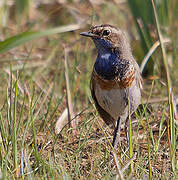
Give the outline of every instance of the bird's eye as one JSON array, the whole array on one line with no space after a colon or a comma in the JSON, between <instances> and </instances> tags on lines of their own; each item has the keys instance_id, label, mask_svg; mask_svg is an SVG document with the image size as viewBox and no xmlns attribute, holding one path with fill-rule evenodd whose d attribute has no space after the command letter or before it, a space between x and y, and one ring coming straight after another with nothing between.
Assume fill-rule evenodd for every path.
<instances>
[{"instance_id":1,"label":"bird's eye","mask_svg":"<svg viewBox=\"0 0 178 180\"><path fill-rule=\"evenodd\" d=\"M104 30L102 34L104 36L108 36L110 34L110 30Z\"/></svg>"}]
</instances>

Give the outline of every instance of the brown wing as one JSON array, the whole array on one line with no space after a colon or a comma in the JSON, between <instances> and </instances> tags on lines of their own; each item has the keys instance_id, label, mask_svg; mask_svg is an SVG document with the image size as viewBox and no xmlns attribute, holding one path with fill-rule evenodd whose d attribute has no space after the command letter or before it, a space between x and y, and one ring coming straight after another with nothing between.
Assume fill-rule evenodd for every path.
<instances>
[{"instance_id":1,"label":"brown wing","mask_svg":"<svg viewBox=\"0 0 178 180\"><path fill-rule=\"evenodd\" d=\"M112 128L116 127L115 126L115 119L110 116L109 113L106 112L99 104L96 97L95 92L95 85L96 83L93 72L92 74L90 84L91 94L95 104L95 106L98 112L101 117L105 122L106 124Z\"/></svg>"},{"instance_id":2,"label":"brown wing","mask_svg":"<svg viewBox=\"0 0 178 180\"><path fill-rule=\"evenodd\" d=\"M143 88L142 84L143 82L140 70L139 66L135 60L133 60L136 71L136 80L139 88L142 90Z\"/></svg>"}]
</instances>

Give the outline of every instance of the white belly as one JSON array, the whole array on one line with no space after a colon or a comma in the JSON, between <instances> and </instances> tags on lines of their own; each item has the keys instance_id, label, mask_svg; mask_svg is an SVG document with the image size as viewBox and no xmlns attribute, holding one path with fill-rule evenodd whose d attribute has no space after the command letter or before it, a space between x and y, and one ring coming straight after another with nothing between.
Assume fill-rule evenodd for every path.
<instances>
[{"instance_id":1,"label":"white belly","mask_svg":"<svg viewBox=\"0 0 178 180\"><path fill-rule=\"evenodd\" d=\"M123 119L126 119L128 114L128 89L121 89L105 90L101 89L99 85L97 85L95 90L95 94L98 102L101 107L107 112L116 120L120 117L124 116ZM135 80L132 84L131 88L130 86L130 91L131 113L133 113L134 112L140 103L140 89L135 86Z\"/></svg>"}]
</instances>

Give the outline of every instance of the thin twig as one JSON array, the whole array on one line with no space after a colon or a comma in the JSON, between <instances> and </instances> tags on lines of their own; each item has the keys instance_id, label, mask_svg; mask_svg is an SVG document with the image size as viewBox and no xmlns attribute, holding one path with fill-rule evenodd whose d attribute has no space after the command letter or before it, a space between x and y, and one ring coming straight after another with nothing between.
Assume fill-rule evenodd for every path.
<instances>
[{"instance_id":1,"label":"thin twig","mask_svg":"<svg viewBox=\"0 0 178 180\"><path fill-rule=\"evenodd\" d=\"M121 169L121 172L124 173L124 172L130 165L133 161L134 159L135 161L136 156L136 152L130 160L129 158L129 160L125 166Z\"/></svg>"},{"instance_id":2,"label":"thin twig","mask_svg":"<svg viewBox=\"0 0 178 180\"><path fill-rule=\"evenodd\" d=\"M120 167L119 163L116 152L114 151L112 151L112 152L115 162L117 169L118 174L120 179L123 180L124 180L124 177L123 172Z\"/></svg>"}]
</instances>

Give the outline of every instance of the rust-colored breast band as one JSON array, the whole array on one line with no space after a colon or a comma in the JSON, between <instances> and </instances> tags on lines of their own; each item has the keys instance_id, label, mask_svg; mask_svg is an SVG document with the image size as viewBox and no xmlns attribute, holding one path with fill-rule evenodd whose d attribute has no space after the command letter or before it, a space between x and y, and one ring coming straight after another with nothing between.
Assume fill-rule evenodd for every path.
<instances>
[{"instance_id":1,"label":"rust-colored breast band","mask_svg":"<svg viewBox=\"0 0 178 180\"><path fill-rule=\"evenodd\" d=\"M123 77L119 82L117 79L111 80L105 80L98 75L95 70L94 70L92 74L93 77L92 78L97 82L95 83L99 84L100 88L104 90L107 90L120 89L129 87L132 83L135 77L135 73L136 72L132 71L129 73L128 73L126 77Z\"/></svg>"},{"instance_id":2,"label":"rust-colored breast band","mask_svg":"<svg viewBox=\"0 0 178 180\"><path fill-rule=\"evenodd\" d=\"M97 84L99 84L100 88L104 90L107 90L118 89L119 87L116 80L105 80L98 75L95 70L93 70L92 75L92 77Z\"/></svg>"},{"instance_id":3,"label":"rust-colored breast band","mask_svg":"<svg viewBox=\"0 0 178 180\"><path fill-rule=\"evenodd\" d=\"M135 78L135 71L130 71L132 72L129 72L126 76L122 78L120 82L117 83L119 83L119 87L122 88L120 89L130 87Z\"/></svg>"}]
</instances>

